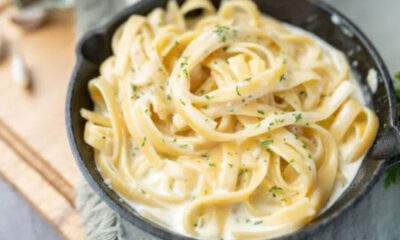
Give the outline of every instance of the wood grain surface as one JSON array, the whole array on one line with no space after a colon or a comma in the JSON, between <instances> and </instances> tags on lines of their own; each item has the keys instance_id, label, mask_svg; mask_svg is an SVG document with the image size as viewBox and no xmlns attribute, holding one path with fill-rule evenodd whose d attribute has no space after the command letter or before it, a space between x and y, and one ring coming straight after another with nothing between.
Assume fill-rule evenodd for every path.
<instances>
[{"instance_id":1,"label":"wood grain surface","mask_svg":"<svg viewBox=\"0 0 400 240\"><path fill-rule=\"evenodd\" d=\"M0 11L0 31L12 50L20 53L31 71L33 79L33 88L31 92L27 91L12 81L10 70L11 55L0 63L0 175L22 194L32 206L40 212L60 233L66 239L80 240L85 238L79 220L79 216L73 205L74 199L74 186L79 177L79 172L68 146L64 121L64 107L66 90L75 59L74 50L76 36L74 28L75 24L75 18L72 11L56 12L52 13L49 22L40 29L33 31L27 31L23 30L9 21L11 15L15 9L9 7Z\"/></svg>"}]
</instances>

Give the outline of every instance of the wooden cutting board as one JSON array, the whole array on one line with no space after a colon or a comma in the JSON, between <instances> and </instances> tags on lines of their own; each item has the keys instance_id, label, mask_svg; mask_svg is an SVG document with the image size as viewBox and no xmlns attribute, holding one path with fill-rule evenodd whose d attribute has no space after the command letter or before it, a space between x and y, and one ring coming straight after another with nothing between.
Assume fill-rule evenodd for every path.
<instances>
[{"instance_id":1,"label":"wooden cutting board","mask_svg":"<svg viewBox=\"0 0 400 240\"><path fill-rule=\"evenodd\" d=\"M0 175L25 197L29 203L43 215L45 219L55 227L65 239L77 240L85 238L79 220L79 216L74 207L74 186L79 177L79 172L68 146L64 121L64 107L66 91L75 58L74 49L76 39L75 28L75 20L72 10L62 12L52 13L49 23L36 31L25 31L10 22L9 17L15 9L9 7L0 11L0 32L8 41L12 48L21 53L33 76L33 92L28 92L12 81L10 70L11 55L0 63Z\"/></svg>"}]
</instances>

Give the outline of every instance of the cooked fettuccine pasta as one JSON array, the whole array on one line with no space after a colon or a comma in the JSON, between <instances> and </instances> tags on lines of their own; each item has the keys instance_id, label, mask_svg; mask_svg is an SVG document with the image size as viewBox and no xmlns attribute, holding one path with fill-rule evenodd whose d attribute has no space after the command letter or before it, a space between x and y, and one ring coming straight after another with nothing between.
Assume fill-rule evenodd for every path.
<instances>
[{"instance_id":1,"label":"cooked fettuccine pasta","mask_svg":"<svg viewBox=\"0 0 400 240\"><path fill-rule=\"evenodd\" d=\"M94 148L96 165L107 183L127 202L143 216L165 227L180 233L204 239L247 239L274 236L292 231L306 224L319 214L334 194L338 195L350 183L375 136L378 124L376 115L364 105L363 98L343 54L309 33L261 14L253 2L244 0L225 1L217 11L209 0L188 0L180 7L174 0L168 3L166 10L158 8L146 16L133 15L115 31L112 41L113 55L106 59L100 67L100 75L89 82L89 92L94 103L94 110L82 109L81 116L87 120L84 137L86 142Z\"/></svg>"}]
</instances>

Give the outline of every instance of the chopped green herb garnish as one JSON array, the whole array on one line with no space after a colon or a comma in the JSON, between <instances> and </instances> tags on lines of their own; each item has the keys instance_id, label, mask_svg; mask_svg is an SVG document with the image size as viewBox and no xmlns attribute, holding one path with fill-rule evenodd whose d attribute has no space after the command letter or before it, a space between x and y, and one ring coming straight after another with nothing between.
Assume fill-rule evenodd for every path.
<instances>
[{"instance_id":1,"label":"chopped green herb garnish","mask_svg":"<svg viewBox=\"0 0 400 240\"><path fill-rule=\"evenodd\" d=\"M230 168L234 167L232 166L234 165L230 163L228 164Z\"/></svg>"},{"instance_id":2,"label":"chopped green herb garnish","mask_svg":"<svg viewBox=\"0 0 400 240\"><path fill-rule=\"evenodd\" d=\"M203 105L202 107L203 109L207 109L208 107L208 105Z\"/></svg>"},{"instance_id":3,"label":"chopped green herb garnish","mask_svg":"<svg viewBox=\"0 0 400 240\"><path fill-rule=\"evenodd\" d=\"M274 196L272 197L275 197L279 195L282 195L283 194L282 189L282 188L277 186L275 186L271 187L268 191L269 192Z\"/></svg>"},{"instance_id":4,"label":"chopped green herb garnish","mask_svg":"<svg viewBox=\"0 0 400 240\"><path fill-rule=\"evenodd\" d=\"M229 30L229 27L225 26L217 26L215 30L214 31L218 36L222 36L221 37L222 42L226 42L226 36Z\"/></svg>"},{"instance_id":5,"label":"chopped green herb garnish","mask_svg":"<svg viewBox=\"0 0 400 240\"><path fill-rule=\"evenodd\" d=\"M216 167L216 164L214 163L209 163L208 165L211 167Z\"/></svg>"},{"instance_id":6,"label":"chopped green herb garnish","mask_svg":"<svg viewBox=\"0 0 400 240\"><path fill-rule=\"evenodd\" d=\"M105 140L106 138L106 136L102 136L102 139Z\"/></svg>"},{"instance_id":7,"label":"chopped green herb garnish","mask_svg":"<svg viewBox=\"0 0 400 240\"><path fill-rule=\"evenodd\" d=\"M280 81L281 82L285 80L286 80L285 74L281 75L279 82Z\"/></svg>"},{"instance_id":8,"label":"chopped green herb garnish","mask_svg":"<svg viewBox=\"0 0 400 240\"><path fill-rule=\"evenodd\" d=\"M178 146L181 148L187 148L189 146L186 144L182 144Z\"/></svg>"},{"instance_id":9,"label":"chopped green herb garnish","mask_svg":"<svg viewBox=\"0 0 400 240\"><path fill-rule=\"evenodd\" d=\"M142 189L141 188L141 193L144 194L146 193L146 191Z\"/></svg>"},{"instance_id":10,"label":"chopped green herb garnish","mask_svg":"<svg viewBox=\"0 0 400 240\"><path fill-rule=\"evenodd\" d=\"M148 138L144 137L142 143L141 142L141 147L144 147L145 143L146 143L147 139Z\"/></svg>"},{"instance_id":11,"label":"chopped green herb garnish","mask_svg":"<svg viewBox=\"0 0 400 240\"><path fill-rule=\"evenodd\" d=\"M200 156L206 160L208 160L210 158L209 154L203 154Z\"/></svg>"},{"instance_id":12,"label":"chopped green herb garnish","mask_svg":"<svg viewBox=\"0 0 400 240\"><path fill-rule=\"evenodd\" d=\"M131 88L133 92L136 92L137 88L135 84L131 84Z\"/></svg>"},{"instance_id":13,"label":"chopped green herb garnish","mask_svg":"<svg viewBox=\"0 0 400 240\"><path fill-rule=\"evenodd\" d=\"M265 140L261 142L261 146L267 146L273 144L274 140Z\"/></svg>"},{"instance_id":14,"label":"chopped green herb garnish","mask_svg":"<svg viewBox=\"0 0 400 240\"><path fill-rule=\"evenodd\" d=\"M212 98L208 95L205 95L205 97L208 101L209 100Z\"/></svg>"},{"instance_id":15,"label":"chopped green herb garnish","mask_svg":"<svg viewBox=\"0 0 400 240\"><path fill-rule=\"evenodd\" d=\"M307 97L307 92L305 91L301 91L299 94L302 96Z\"/></svg>"},{"instance_id":16,"label":"chopped green herb garnish","mask_svg":"<svg viewBox=\"0 0 400 240\"><path fill-rule=\"evenodd\" d=\"M246 81L248 82L252 80L252 78L250 77L247 78L243 80Z\"/></svg>"},{"instance_id":17,"label":"chopped green herb garnish","mask_svg":"<svg viewBox=\"0 0 400 240\"><path fill-rule=\"evenodd\" d=\"M299 113L295 115L295 121L296 123L300 121L302 119L302 115L303 114Z\"/></svg>"},{"instance_id":18,"label":"chopped green herb garnish","mask_svg":"<svg viewBox=\"0 0 400 240\"><path fill-rule=\"evenodd\" d=\"M260 110L257 110L258 113L262 115L266 114L263 112L265 111L258 109Z\"/></svg>"},{"instance_id":19,"label":"chopped green herb garnish","mask_svg":"<svg viewBox=\"0 0 400 240\"><path fill-rule=\"evenodd\" d=\"M182 105L185 106L187 104L181 99L179 100Z\"/></svg>"},{"instance_id":20,"label":"chopped green herb garnish","mask_svg":"<svg viewBox=\"0 0 400 240\"><path fill-rule=\"evenodd\" d=\"M291 164L295 162L295 161L296 160L292 159L288 162Z\"/></svg>"},{"instance_id":21,"label":"chopped green herb garnish","mask_svg":"<svg viewBox=\"0 0 400 240\"><path fill-rule=\"evenodd\" d=\"M254 225L258 225L263 223L263 221L261 220L254 222Z\"/></svg>"},{"instance_id":22,"label":"chopped green herb garnish","mask_svg":"<svg viewBox=\"0 0 400 240\"><path fill-rule=\"evenodd\" d=\"M235 87L237 95L240 96L241 96L240 92L239 91L239 87L237 85L236 88Z\"/></svg>"}]
</instances>

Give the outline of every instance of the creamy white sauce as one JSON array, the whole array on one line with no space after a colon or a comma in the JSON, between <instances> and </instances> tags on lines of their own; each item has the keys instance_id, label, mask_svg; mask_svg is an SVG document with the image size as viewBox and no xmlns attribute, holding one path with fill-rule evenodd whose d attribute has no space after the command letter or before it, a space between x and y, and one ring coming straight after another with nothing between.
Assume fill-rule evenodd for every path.
<instances>
[{"instance_id":1,"label":"creamy white sauce","mask_svg":"<svg viewBox=\"0 0 400 240\"><path fill-rule=\"evenodd\" d=\"M142 215L157 223L167 228L188 236L185 232L183 226L183 212L189 203L179 204L168 204L166 208L160 209L154 208L138 203L134 203L121 197L120 201L124 201L138 211ZM243 204L238 204L233 207L235 213L230 215L227 220L224 230L223 236L223 240L234 239L232 235L230 234L232 230L240 230L253 231L268 230L268 226L254 224L261 219L256 219L248 213ZM348 163L340 162L339 169L346 180L344 184L338 179L336 180L333 191L329 200L325 207L320 212L320 214L330 207L342 194L351 183L358 171L362 163L364 156L358 160L352 163ZM140 185L160 194L165 194L162 185L162 173L154 171L149 174L145 174L141 180ZM293 32L305 34L316 40L317 44L328 52L333 56L344 53L337 50L316 36L297 27L283 23L286 28ZM196 228L203 235L202 239L217 239L217 229L215 224L207 224L208 227ZM349 79L353 84L355 88L352 97L364 104L366 103L362 89L356 80L352 72ZM340 23L335 16L332 16L332 21ZM251 154L256 157L259 153L255 151ZM310 211L310 215L316 214ZM291 232L298 230L294 229ZM151 215L149 218L149 212Z\"/></svg>"}]
</instances>

